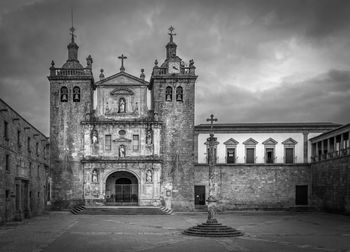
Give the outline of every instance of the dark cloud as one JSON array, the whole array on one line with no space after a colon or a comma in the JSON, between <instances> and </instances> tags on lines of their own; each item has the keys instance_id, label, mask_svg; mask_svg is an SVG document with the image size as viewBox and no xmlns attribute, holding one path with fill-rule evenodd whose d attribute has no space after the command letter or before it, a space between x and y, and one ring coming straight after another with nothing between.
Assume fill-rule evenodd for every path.
<instances>
[{"instance_id":1,"label":"dark cloud","mask_svg":"<svg viewBox=\"0 0 350 252\"><path fill-rule=\"evenodd\" d=\"M175 26L177 35L175 39L179 54L186 62L193 57L199 76L197 86L197 123L209 113L219 114L223 121L327 121L344 122L350 118L345 116L347 109L348 75L347 71L350 61L350 36L348 32L350 24L350 1L316 0L297 0L291 1L269 0L225 0L135 1L90 1L28 0L0 3L0 96L47 134L48 130L49 98L48 71L50 60L55 60L57 66L61 66L67 58L66 46L69 40L70 10L73 6L80 62L84 65L86 57L91 54L94 60L93 69L96 78L103 67L107 76L118 72L120 64L116 57L122 53L127 54L126 68L129 73L138 75L143 67L148 79L156 58L161 62L165 56L165 45L168 39L167 28L171 25Z\"/></svg>"}]
</instances>

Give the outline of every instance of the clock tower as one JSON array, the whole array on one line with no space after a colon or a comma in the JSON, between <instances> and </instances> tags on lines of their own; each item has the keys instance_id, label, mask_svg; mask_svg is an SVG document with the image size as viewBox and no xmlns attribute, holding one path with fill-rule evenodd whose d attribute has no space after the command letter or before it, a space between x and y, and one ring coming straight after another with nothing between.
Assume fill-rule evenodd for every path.
<instances>
[{"instance_id":1,"label":"clock tower","mask_svg":"<svg viewBox=\"0 0 350 252\"><path fill-rule=\"evenodd\" d=\"M163 157L163 164L161 178L161 193L164 199L166 206L176 210L192 210L194 207L194 141L194 117L195 95L195 84L197 77L195 74L195 68L193 59L186 65L176 53L177 46L172 39L177 34L173 34L174 28L170 26L169 31L170 40L166 46L166 58L163 64L159 67L156 59L149 87L151 91L152 109L156 117L162 122L161 145L161 153Z\"/></svg>"}]
</instances>

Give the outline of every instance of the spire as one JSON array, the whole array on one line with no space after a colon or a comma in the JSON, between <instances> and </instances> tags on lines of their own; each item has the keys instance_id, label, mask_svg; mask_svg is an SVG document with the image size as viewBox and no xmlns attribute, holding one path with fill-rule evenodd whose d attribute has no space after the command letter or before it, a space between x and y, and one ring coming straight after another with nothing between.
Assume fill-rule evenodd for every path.
<instances>
[{"instance_id":1,"label":"spire","mask_svg":"<svg viewBox=\"0 0 350 252\"><path fill-rule=\"evenodd\" d=\"M170 40L166 46L166 59L173 58L176 56L176 51L177 45L174 43L173 38L176 34L172 32L176 29L172 26L171 25L169 29L167 30L171 31L168 33L170 37Z\"/></svg>"},{"instance_id":2,"label":"spire","mask_svg":"<svg viewBox=\"0 0 350 252\"><path fill-rule=\"evenodd\" d=\"M66 62L62 67L63 68L71 68L78 69L83 68L78 59L78 51L79 47L75 42L76 35L74 34L75 30L73 20L73 10L71 10L71 27L70 29L71 41L68 45L67 47L68 51L68 58Z\"/></svg>"}]
</instances>

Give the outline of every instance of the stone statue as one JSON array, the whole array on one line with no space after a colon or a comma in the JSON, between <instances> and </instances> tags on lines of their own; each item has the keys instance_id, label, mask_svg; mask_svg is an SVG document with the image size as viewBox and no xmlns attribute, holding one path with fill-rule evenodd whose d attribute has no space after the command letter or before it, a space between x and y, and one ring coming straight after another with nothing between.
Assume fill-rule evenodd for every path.
<instances>
[{"instance_id":1,"label":"stone statue","mask_svg":"<svg viewBox=\"0 0 350 252\"><path fill-rule=\"evenodd\" d=\"M125 113L125 99L123 98L121 98L119 102L119 113Z\"/></svg>"},{"instance_id":2,"label":"stone statue","mask_svg":"<svg viewBox=\"0 0 350 252\"><path fill-rule=\"evenodd\" d=\"M150 129L148 130L147 131L146 140L146 144L150 145L151 143L152 145L152 130Z\"/></svg>"},{"instance_id":3,"label":"stone statue","mask_svg":"<svg viewBox=\"0 0 350 252\"><path fill-rule=\"evenodd\" d=\"M137 114L138 112L138 102L136 102L135 105L134 113Z\"/></svg>"},{"instance_id":4,"label":"stone statue","mask_svg":"<svg viewBox=\"0 0 350 252\"><path fill-rule=\"evenodd\" d=\"M97 183L98 181L98 175L96 169L94 169L92 173L92 181L93 183Z\"/></svg>"},{"instance_id":5,"label":"stone statue","mask_svg":"<svg viewBox=\"0 0 350 252\"><path fill-rule=\"evenodd\" d=\"M125 157L125 146L124 145L120 145L119 150L119 157Z\"/></svg>"},{"instance_id":6,"label":"stone statue","mask_svg":"<svg viewBox=\"0 0 350 252\"><path fill-rule=\"evenodd\" d=\"M151 170L147 170L146 175L146 182L152 182L152 171Z\"/></svg>"},{"instance_id":7,"label":"stone statue","mask_svg":"<svg viewBox=\"0 0 350 252\"><path fill-rule=\"evenodd\" d=\"M94 144L98 143L98 134L97 130L94 129L92 132L92 144Z\"/></svg>"}]
</instances>

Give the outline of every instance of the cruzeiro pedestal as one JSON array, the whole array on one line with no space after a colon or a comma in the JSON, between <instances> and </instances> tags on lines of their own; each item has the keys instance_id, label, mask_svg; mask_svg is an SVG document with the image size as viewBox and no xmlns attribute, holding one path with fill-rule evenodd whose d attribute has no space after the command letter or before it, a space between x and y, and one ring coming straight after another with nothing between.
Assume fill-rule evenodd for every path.
<instances>
[{"instance_id":1,"label":"cruzeiro pedestal","mask_svg":"<svg viewBox=\"0 0 350 252\"><path fill-rule=\"evenodd\" d=\"M213 122L217 121L212 114L208 120L211 124L211 130L210 137L208 138L206 143L208 147L209 174L209 196L207 201L208 203L208 218L206 222L196 226L190 228L185 230L183 234L196 236L213 237L230 237L239 236L243 235L243 233L233 228L223 225L217 221L216 216L217 209L216 205L217 199L217 185L216 180L217 172L215 168L216 156L216 148L218 144L217 139L214 135L213 130Z\"/></svg>"}]
</instances>

